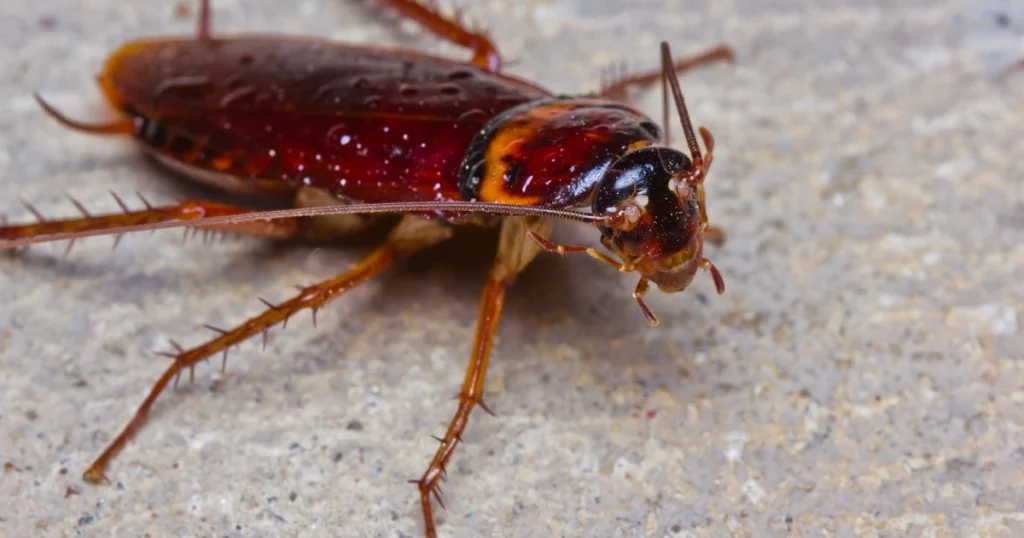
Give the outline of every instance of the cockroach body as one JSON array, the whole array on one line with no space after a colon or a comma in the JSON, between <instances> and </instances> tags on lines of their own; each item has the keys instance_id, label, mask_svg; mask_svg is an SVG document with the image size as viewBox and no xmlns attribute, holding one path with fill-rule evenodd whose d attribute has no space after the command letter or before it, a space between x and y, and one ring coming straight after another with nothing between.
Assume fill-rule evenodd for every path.
<instances>
[{"instance_id":1,"label":"cockroach body","mask_svg":"<svg viewBox=\"0 0 1024 538\"><path fill-rule=\"evenodd\" d=\"M320 40L273 36L212 37L208 0L202 0L198 37L141 40L129 43L111 55L98 79L105 96L124 118L107 125L89 125L67 118L40 99L43 108L64 125L86 132L129 135L163 164L190 177L231 192L286 197L296 209L268 211L198 200L132 212L118 199L124 213L91 216L76 202L84 217L0 227L0 248L174 226L237 232L269 238L324 241L360 232L379 214L404 214L381 245L349 271L317 284L240 325L199 346L171 354L173 361L123 431L84 473L89 482L103 482L105 468L142 425L155 399L183 370L277 324L304 307L312 310L384 270L395 260L449 238L452 225L501 226L497 254L484 290L478 327L457 409L439 448L418 484L427 536L436 536L431 501L475 405L484 407L482 394L491 345L507 287L540 251L584 252L622 271L641 274L634 296L651 323L657 320L642 300L650 281L667 293L684 290L700 267L711 271L720 294L725 288L720 274L703 255L703 238L719 235L708 223L703 183L712 159L713 140L707 129L699 129L707 152L701 152L679 88L677 73L701 64L733 58L725 45L674 64L664 43L660 71L611 80L598 93L585 96L559 96L531 83L501 73L501 57L490 40L414 0L385 0L388 5L439 36L473 50L472 62L455 61L415 52L352 46ZM665 130L670 87L691 154L667 147L667 135L644 113L622 103L628 89L661 80L665 97ZM549 238L554 217L596 225L611 255L592 248L553 244Z\"/></svg>"}]
</instances>

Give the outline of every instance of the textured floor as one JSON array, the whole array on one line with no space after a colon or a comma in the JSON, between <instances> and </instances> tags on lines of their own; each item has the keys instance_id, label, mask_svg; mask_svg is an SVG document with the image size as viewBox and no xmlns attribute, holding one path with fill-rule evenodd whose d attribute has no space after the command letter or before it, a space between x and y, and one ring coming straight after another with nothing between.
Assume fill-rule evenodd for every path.
<instances>
[{"instance_id":1,"label":"textured floor","mask_svg":"<svg viewBox=\"0 0 1024 538\"><path fill-rule=\"evenodd\" d=\"M498 418L475 414L446 484L447 509L439 518L441 536L688 536L1023 536L1024 527L1024 72L1000 80L999 70L1024 54L1024 9L1015 2L769 0L615 2L491 0L472 4L471 17L492 28L515 72L565 93L595 89L602 66L623 60L638 68L654 67L661 38L683 53L725 41L737 48L739 64L696 71L682 80L695 121L712 129L720 145L708 186L709 217L729 231L729 243L708 253L727 278L728 292L719 298L706 276L680 296L651 296L663 326L648 328L629 297L633 280L585 259L541 259L511 291L486 390ZM273 247L246 239L208 246L165 232L126 238L113 253L108 238L81 242L65 260L60 246L34 248L22 259L0 263L0 536L415 536L421 533L418 499L406 479L420 476L450 415L466 357L487 261L487 237L470 237L408 263L321 312L316 329L305 315L273 335L265 352L252 342L235 351L223 377L214 365L198 369L196 383L161 397L151 422L113 464L107 488L85 485L79 475L125 421L164 367L169 339L193 345L207 336L200 323L231 324L259 311L258 295L276 300L355 261L367 246L330 250ZM108 51L131 36L191 32L193 21L169 0L4 0L0 22L0 212L26 220L19 196L53 216L71 214L68 192L96 211L115 208L106 190L163 200L196 191L149 165L125 142L70 133L43 116L30 97L36 89L79 118L106 114L92 79ZM340 1L217 0L217 29L279 31L464 54L393 20L380 25L366 6ZM564 226L558 237L594 242L592 231ZM658 92L649 92L638 104L660 118Z\"/></svg>"}]
</instances>

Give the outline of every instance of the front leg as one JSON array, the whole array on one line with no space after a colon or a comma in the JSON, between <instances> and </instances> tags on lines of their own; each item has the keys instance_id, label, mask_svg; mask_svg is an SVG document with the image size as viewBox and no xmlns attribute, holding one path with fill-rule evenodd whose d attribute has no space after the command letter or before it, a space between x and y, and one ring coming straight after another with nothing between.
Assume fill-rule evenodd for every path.
<instances>
[{"instance_id":1,"label":"front leg","mask_svg":"<svg viewBox=\"0 0 1024 538\"><path fill-rule=\"evenodd\" d=\"M431 494L443 505L439 491L440 482L445 476L447 466L467 425L470 413L478 405L490 413L483 400L483 394L490 352L501 313L506 288L540 251L540 247L533 241L527 240L528 234L544 238L550 235L551 227L548 221L532 217L512 217L503 222L498 250L482 295L477 330L459 397L458 407L430 464L421 478L413 481L418 486L426 533L429 538L435 538L437 534L432 513Z\"/></svg>"}]
</instances>

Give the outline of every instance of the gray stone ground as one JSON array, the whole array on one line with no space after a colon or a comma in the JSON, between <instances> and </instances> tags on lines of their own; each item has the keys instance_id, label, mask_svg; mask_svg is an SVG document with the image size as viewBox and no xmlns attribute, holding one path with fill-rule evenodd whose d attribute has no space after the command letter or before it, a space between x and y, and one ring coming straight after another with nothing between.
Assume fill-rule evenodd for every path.
<instances>
[{"instance_id":1,"label":"gray stone ground","mask_svg":"<svg viewBox=\"0 0 1024 538\"><path fill-rule=\"evenodd\" d=\"M628 296L634 281L587 260L543 258L512 289L486 389L498 417L475 416L451 471L440 529L442 536L1024 536L1024 246L1024 73L1000 81L999 70L1023 54L1024 8L1011 2L776 0L606 2L505 0L474 4L471 16L492 27L515 72L563 92L594 89L602 66L625 59L638 68L656 65L658 40L669 39L680 53L726 41L736 47L740 63L691 73L683 81L696 121L710 127L721 143L708 189L710 217L729 231L727 246L708 252L728 279L728 293L718 298L706 276L683 295L651 297L664 325L648 328ZM487 259L485 238L469 238L413 261L322 311L315 329L306 316L274 334L265 352L252 342L236 350L224 377L214 365L197 370L197 382L160 398L153 420L110 469L111 487L85 486L79 475L129 416L166 363L153 352L205 338L199 323L231 324L259 311L257 294L276 300L353 262L368 246L313 251L239 239L211 247L165 232L128 238L111 254L109 239L86 240L63 260L60 247L37 247L21 260L0 260L0 461L0 536L409 536L421 533L418 500L406 479L420 475L450 414L467 353ZM70 215L69 192L95 210L114 208L105 191L142 192L157 201L197 191L147 164L128 143L70 133L43 116L29 96L36 89L78 117L106 114L91 79L110 50L128 37L191 30L193 22L164 0L5 0L0 12L0 209L19 221L27 217L16 198L29 200L51 215ZM225 30L269 30L463 53L396 23L378 24L369 9L338 0L291 2L215 1L216 26ZM595 240L591 232L566 226L558 231L566 240ZM661 97L645 93L639 104L657 116Z\"/></svg>"}]
</instances>

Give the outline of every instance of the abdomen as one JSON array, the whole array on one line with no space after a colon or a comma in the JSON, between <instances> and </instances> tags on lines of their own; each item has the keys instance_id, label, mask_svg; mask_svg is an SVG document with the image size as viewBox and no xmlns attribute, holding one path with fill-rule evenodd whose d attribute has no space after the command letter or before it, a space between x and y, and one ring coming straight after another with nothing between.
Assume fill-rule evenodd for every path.
<instances>
[{"instance_id":1,"label":"abdomen","mask_svg":"<svg viewBox=\"0 0 1024 538\"><path fill-rule=\"evenodd\" d=\"M251 37L213 40L175 39L132 42L110 57L99 80L111 103L136 119L136 134L140 141L163 161L207 181L227 187L279 193L292 192L304 185L320 188L341 198L370 202L449 200L461 199L458 185L459 169L471 140L491 118L510 107L548 95L545 90L514 78L491 74L467 64L409 52L389 52L304 39Z\"/></svg>"}]
</instances>

